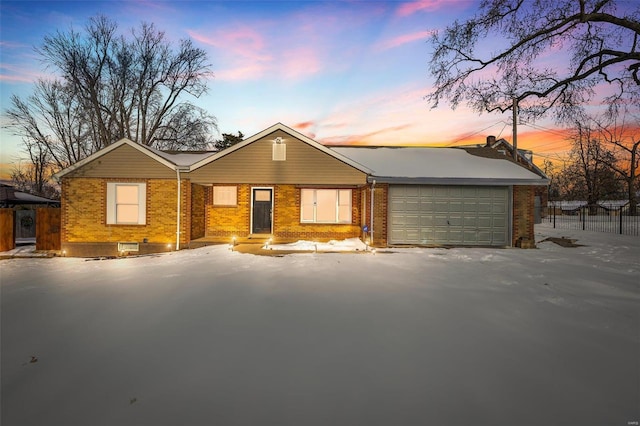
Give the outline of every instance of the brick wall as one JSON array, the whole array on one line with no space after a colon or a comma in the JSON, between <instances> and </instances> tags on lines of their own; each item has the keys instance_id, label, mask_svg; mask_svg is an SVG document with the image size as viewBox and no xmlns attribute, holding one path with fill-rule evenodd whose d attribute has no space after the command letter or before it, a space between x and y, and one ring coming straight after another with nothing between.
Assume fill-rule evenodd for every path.
<instances>
[{"instance_id":1,"label":"brick wall","mask_svg":"<svg viewBox=\"0 0 640 426\"><path fill-rule=\"evenodd\" d=\"M75 256L73 244L87 244L91 246L90 254L112 253L118 242L137 242L146 244L158 251L158 247L166 248L167 244L176 245L176 204L177 182L171 179L113 179L91 178L67 178L62 181L61 189L62 193L61 214L62 230L61 235L62 249ZM106 202L107 182L147 182L146 201L146 225L106 225ZM181 245L189 242L191 231L190 209L191 187L189 180L181 180Z\"/></svg>"},{"instance_id":2,"label":"brick wall","mask_svg":"<svg viewBox=\"0 0 640 426\"><path fill-rule=\"evenodd\" d=\"M206 227L205 222L205 187L197 184L192 184L191 187L191 239L197 239L205 236L205 231Z\"/></svg>"},{"instance_id":3,"label":"brick wall","mask_svg":"<svg viewBox=\"0 0 640 426\"><path fill-rule=\"evenodd\" d=\"M387 222L388 202L389 184L376 184L374 191L374 237L373 246L387 246Z\"/></svg>"},{"instance_id":4,"label":"brick wall","mask_svg":"<svg viewBox=\"0 0 640 426\"><path fill-rule=\"evenodd\" d=\"M238 184L237 206L213 206L212 197L208 196L206 204L206 235L214 237L229 237L233 236L244 237L250 235L251 227L251 187L270 187L274 188L273 236L280 241L295 241L299 239L310 239L324 241L332 239L343 239L361 236L361 189L352 189L352 224L312 224L300 222L300 206L301 188L294 185L246 184Z\"/></svg>"},{"instance_id":5,"label":"brick wall","mask_svg":"<svg viewBox=\"0 0 640 426\"><path fill-rule=\"evenodd\" d=\"M513 217L512 240L512 245L516 247L529 248L535 247L534 220L534 200L535 188L531 186L513 186Z\"/></svg>"}]
</instances>

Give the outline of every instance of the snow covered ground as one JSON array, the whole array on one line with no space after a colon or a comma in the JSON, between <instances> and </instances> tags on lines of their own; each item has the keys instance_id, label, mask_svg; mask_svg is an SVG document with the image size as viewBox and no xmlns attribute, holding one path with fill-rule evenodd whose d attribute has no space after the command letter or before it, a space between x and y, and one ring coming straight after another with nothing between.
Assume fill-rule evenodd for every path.
<instances>
[{"instance_id":1,"label":"snow covered ground","mask_svg":"<svg viewBox=\"0 0 640 426\"><path fill-rule=\"evenodd\" d=\"M640 421L640 238L610 234L560 230L542 224L536 228L538 242L547 237L574 237L582 247L568 248L542 241L536 250L504 249L391 249L375 253L311 253L266 257L229 251L226 245L152 256L111 260L61 258L0 260L1 298L1 425L442 425L628 425Z\"/></svg>"}]
</instances>

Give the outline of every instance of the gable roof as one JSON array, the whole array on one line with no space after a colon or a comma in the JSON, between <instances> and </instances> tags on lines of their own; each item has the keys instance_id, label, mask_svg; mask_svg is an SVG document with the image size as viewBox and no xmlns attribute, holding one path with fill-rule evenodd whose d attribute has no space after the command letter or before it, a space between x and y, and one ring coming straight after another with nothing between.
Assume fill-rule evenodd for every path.
<instances>
[{"instance_id":1,"label":"gable roof","mask_svg":"<svg viewBox=\"0 0 640 426\"><path fill-rule=\"evenodd\" d=\"M525 150L518 147L518 159L524 161L527 166L535 173L539 175L544 178L548 178L548 176L537 166L533 163L532 158L533 152L530 150ZM489 148L498 152L501 146L505 148L509 153L510 158L513 159L514 157L514 149L513 145L503 138L501 138L494 141L488 141L486 147L480 147L476 148L479 152L483 151L483 148Z\"/></svg>"},{"instance_id":2,"label":"gable roof","mask_svg":"<svg viewBox=\"0 0 640 426\"><path fill-rule=\"evenodd\" d=\"M400 148L388 147L342 147L333 149L372 169L370 180L374 179L379 182L392 183L482 185L548 185L548 180L541 177L522 166L510 161L475 156L461 149L454 148L404 147Z\"/></svg>"},{"instance_id":3,"label":"gable roof","mask_svg":"<svg viewBox=\"0 0 640 426\"><path fill-rule=\"evenodd\" d=\"M297 131L281 123L276 123L268 128L224 150L218 152L191 165L190 172L242 148L256 141L261 139L278 130L282 131L292 136L334 158L369 175L372 171L367 167L340 153L334 149L329 148L319 143Z\"/></svg>"},{"instance_id":4,"label":"gable roof","mask_svg":"<svg viewBox=\"0 0 640 426\"><path fill-rule=\"evenodd\" d=\"M137 150L171 169L175 169L176 165L177 164L160 155L158 151L132 141L126 138L124 138L94 153L80 161L61 171L52 176L57 180L66 175L76 170L118 148L124 145L127 145Z\"/></svg>"}]
</instances>

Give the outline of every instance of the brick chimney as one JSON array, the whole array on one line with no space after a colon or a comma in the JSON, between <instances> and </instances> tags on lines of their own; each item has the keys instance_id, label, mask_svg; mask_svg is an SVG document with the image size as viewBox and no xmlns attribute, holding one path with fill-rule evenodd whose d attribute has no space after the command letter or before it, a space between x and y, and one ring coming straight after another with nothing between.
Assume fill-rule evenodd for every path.
<instances>
[{"instance_id":1,"label":"brick chimney","mask_svg":"<svg viewBox=\"0 0 640 426\"><path fill-rule=\"evenodd\" d=\"M491 147L496 141L496 137L492 135L488 136L487 135L486 142L487 140L486 145L487 147Z\"/></svg>"}]
</instances>

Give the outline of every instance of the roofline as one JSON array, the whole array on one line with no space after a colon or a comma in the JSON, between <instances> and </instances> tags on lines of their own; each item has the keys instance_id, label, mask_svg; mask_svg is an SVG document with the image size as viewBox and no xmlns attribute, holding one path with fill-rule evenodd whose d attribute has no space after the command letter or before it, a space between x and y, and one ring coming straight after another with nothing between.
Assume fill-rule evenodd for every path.
<instances>
[{"instance_id":1,"label":"roofline","mask_svg":"<svg viewBox=\"0 0 640 426\"><path fill-rule=\"evenodd\" d=\"M132 141L127 138L123 138L98 151L53 175L54 179L58 180L64 176L107 154L108 153L124 145L127 145L157 161L169 168L175 170L176 164L160 156L147 147Z\"/></svg>"},{"instance_id":2,"label":"roofline","mask_svg":"<svg viewBox=\"0 0 640 426\"><path fill-rule=\"evenodd\" d=\"M547 179L549 179L545 172L541 169L530 159L523 155L518 155L521 157L541 176ZM510 151L513 156L514 149L513 145L504 138L500 138L495 141L490 147L492 149L501 144L506 146L506 148L510 150ZM535 153L531 150L527 150L519 148L516 150L520 153L531 153L532 155Z\"/></svg>"},{"instance_id":3,"label":"roofline","mask_svg":"<svg viewBox=\"0 0 640 426\"><path fill-rule=\"evenodd\" d=\"M373 173L373 171L345 156L319 143L297 131L279 122L266 129L222 151L195 163L190 166L190 171L195 170L246 146L278 130L283 131L297 138L311 146L333 157L342 162L367 174Z\"/></svg>"},{"instance_id":4,"label":"roofline","mask_svg":"<svg viewBox=\"0 0 640 426\"><path fill-rule=\"evenodd\" d=\"M528 179L524 178L508 179L486 178L449 178L427 177L420 177L416 178L406 177L378 176L369 176L367 179L369 183L375 182L378 183L403 184L447 185L476 186L508 186L512 185L533 186L548 186L550 182L548 179Z\"/></svg>"}]
</instances>

